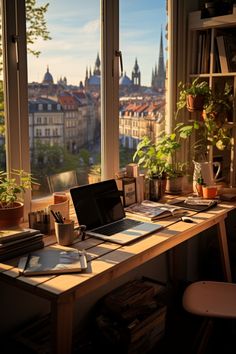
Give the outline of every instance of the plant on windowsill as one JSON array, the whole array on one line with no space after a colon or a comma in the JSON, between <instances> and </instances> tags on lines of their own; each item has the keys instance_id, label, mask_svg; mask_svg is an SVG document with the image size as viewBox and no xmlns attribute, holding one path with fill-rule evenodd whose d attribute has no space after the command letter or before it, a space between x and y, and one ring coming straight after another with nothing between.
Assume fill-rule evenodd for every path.
<instances>
[{"instance_id":1,"label":"plant on windowsill","mask_svg":"<svg viewBox=\"0 0 236 354\"><path fill-rule=\"evenodd\" d=\"M0 170L0 226L2 227L19 225L22 219L23 215L23 210L24 206L21 198L23 193L28 189L32 189L32 183L36 184L37 183L30 173L28 173L22 170L14 170L9 174L6 172Z\"/></svg>"},{"instance_id":2,"label":"plant on windowsill","mask_svg":"<svg viewBox=\"0 0 236 354\"><path fill-rule=\"evenodd\" d=\"M152 142L151 139L146 136L142 139L142 141L138 144L137 149L133 157L133 161L137 161L138 165L144 168L146 172L147 179L149 180L150 198L152 200L159 200L163 195L166 189L167 179L176 179L183 176L183 169L184 163L182 164L178 162L174 159L176 151L180 148L180 143L177 139L176 133L169 134L162 132L158 138L156 143Z\"/></svg>"},{"instance_id":3,"label":"plant on windowsill","mask_svg":"<svg viewBox=\"0 0 236 354\"><path fill-rule=\"evenodd\" d=\"M89 168L88 177L89 184L94 183L100 182L101 180L101 164L96 164L94 165L93 165Z\"/></svg>"}]
</instances>

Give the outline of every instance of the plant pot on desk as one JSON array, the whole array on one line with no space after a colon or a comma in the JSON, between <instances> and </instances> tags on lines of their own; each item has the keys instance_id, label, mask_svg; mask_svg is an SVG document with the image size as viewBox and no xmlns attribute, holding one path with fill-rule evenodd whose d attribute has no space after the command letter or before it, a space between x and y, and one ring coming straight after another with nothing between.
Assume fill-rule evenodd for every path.
<instances>
[{"instance_id":1,"label":"plant pot on desk","mask_svg":"<svg viewBox=\"0 0 236 354\"><path fill-rule=\"evenodd\" d=\"M157 178L151 178L150 177L149 182L150 200L155 201L157 201L161 199L164 195L166 189L166 185L167 181L165 177L165 179Z\"/></svg>"},{"instance_id":2,"label":"plant pot on desk","mask_svg":"<svg viewBox=\"0 0 236 354\"><path fill-rule=\"evenodd\" d=\"M14 202L12 207L0 207L0 227L18 226L21 222L23 218L24 207L23 203L19 202Z\"/></svg>"}]
</instances>

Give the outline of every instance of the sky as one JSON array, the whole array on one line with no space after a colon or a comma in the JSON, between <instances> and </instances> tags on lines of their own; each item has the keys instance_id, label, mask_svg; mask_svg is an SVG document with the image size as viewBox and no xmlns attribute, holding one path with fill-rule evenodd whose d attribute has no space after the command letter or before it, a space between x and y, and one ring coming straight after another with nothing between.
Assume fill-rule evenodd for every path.
<instances>
[{"instance_id":1,"label":"sky","mask_svg":"<svg viewBox=\"0 0 236 354\"><path fill-rule=\"evenodd\" d=\"M37 4L40 5L49 2L49 7L46 16L47 27L53 40L48 41L38 40L33 47L42 51L38 59L30 54L28 56L28 82L42 82L43 78L48 66L55 82L61 78L66 77L68 84L79 85L80 80L84 83L86 68L93 70L98 52L100 56L100 31L99 27L100 19L100 0L48 0L37 0ZM141 85L150 86L151 80L152 70L158 62L161 27L163 30L163 39L164 39L166 23L166 0L120 0L120 50L122 51L124 71L131 79L131 74L136 58L141 72Z\"/></svg>"}]
</instances>

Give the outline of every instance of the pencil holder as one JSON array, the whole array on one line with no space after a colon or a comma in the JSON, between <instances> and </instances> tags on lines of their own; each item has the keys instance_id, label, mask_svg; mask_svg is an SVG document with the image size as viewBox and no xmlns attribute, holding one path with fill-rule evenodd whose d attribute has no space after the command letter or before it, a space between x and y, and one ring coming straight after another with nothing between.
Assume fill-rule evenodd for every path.
<instances>
[{"instance_id":1,"label":"pencil holder","mask_svg":"<svg viewBox=\"0 0 236 354\"><path fill-rule=\"evenodd\" d=\"M55 232L57 241L59 245L67 246L73 243L75 235L74 228L74 221L72 220L65 220L65 222L63 223L59 223L55 222Z\"/></svg>"}]
</instances>

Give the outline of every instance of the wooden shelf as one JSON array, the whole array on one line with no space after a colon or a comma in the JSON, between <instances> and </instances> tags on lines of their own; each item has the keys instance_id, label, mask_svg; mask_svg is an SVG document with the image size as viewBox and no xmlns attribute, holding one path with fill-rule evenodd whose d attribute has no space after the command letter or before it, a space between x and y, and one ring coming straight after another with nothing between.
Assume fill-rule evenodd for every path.
<instances>
[{"instance_id":1,"label":"wooden shelf","mask_svg":"<svg viewBox=\"0 0 236 354\"><path fill-rule=\"evenodd\" d=\"M233 86L234 98L234 107L236 107L236 73L234 63L232 56L236 50L236 41L235 37L236 27L236 5L234 5L232 14L208 18L201 18L201 11L196 11L189 13L188 24L188 67L187 71L189 79L199 77L203 80L206 80L211 88L220 91L221 82L223 86L226 82ZM223 163L227 168L228 173L224 176L227 180L230 186L236 186L236 115L234 108L232 120L224 125L228 128L232 128L232 138L233 143L230 149L226 149L222 151L217 151L217 155L219 154L222 158ZM216 158L216 153L211 149L210 159ZM223 37L223 42L219 42L219 37ZM224 72L226 67L228 72Z\"/></svg>"},{"instance_id":2,"label":"wooden shelf","mask_svg":"<svg viewBox=\"0 0 236 354\"><path fill-rule=\"evenodd\" d=\"M189 29L192 30L201 30L211 28L227 27L234 26L236 21L236 5L234 5L233 9L233 13L228 15L219 16L208 18L201 18L201 11L195 11L190 13L189 16Z\"/></svg>"}]
</instances>

